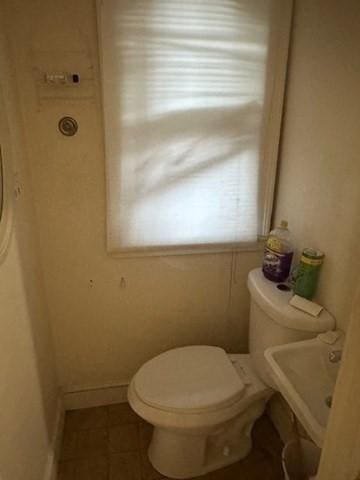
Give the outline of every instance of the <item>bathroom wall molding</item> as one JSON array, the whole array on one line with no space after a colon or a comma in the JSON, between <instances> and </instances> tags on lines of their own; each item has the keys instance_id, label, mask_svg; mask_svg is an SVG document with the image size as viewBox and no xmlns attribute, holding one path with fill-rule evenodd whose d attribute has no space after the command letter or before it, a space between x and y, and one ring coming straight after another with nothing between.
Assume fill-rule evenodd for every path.
<instances>
[{"instance_id":1,"label":"bathroom wall molding","mask_svg":"<svg viewBox=\"0 0 360 480\"><path fill-rule=\"evenodd\" d=\"M69 410L85 408L127 402L127 393L128 383L106 383L106 384L74 386L64 391L63 396L65 410Z\"/></svg>"},{"instance_id":2,"label":"bathroom wall molding","mask_svg":"<svg viewBox=\"0 0 360 480\"><path fill-rule=\"evenodd\" d=\"M56 480L57 476L57 465L60 454L64 424L65 413L63 400L60 394L57 405L55 424L53 434L50 443L49 451L46 465L45 467L44 480Z\"/></svg>"}]
</instances>

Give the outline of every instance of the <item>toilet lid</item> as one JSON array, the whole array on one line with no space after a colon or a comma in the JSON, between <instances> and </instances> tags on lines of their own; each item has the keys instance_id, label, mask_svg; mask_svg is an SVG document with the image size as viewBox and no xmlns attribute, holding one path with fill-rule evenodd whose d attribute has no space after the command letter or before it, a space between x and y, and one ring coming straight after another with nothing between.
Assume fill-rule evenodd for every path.
<instances>
[{"instance_id":1,"label":"toilet lid","mask_svg":"<svg viewBox=\"0 0 360 480\"><path fill-rule=\"evenodd\" d=\"M237 373L225 351L219 347L205 346L188 346L167 351L157 356L146 363L140 368L133 380L136 393L142 401L157 408L168 410L200 410L217 408L233 402L241 397L244 393L245 386Z\"/></svg>"}]
</instances>

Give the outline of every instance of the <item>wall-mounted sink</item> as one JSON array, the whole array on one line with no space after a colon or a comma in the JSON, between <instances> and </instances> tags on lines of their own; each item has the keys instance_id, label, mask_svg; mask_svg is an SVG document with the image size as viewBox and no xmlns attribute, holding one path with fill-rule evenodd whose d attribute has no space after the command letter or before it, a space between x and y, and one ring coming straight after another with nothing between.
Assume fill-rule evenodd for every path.
<instances>
[{"instance_id":1,"label":"wall-mounted sink","mask_svg":"<svg viewBox=\"0 0 360 480\"><path fill-rule=\"evenodd\" d=\"M313 339L270 348L266 350L265 357L269 365L271 374L276 384L311 438L321 448L323 442L330 411L333 393L339 368L344 338L341 332L328 332Z\"/></svg>"}]
</instances>

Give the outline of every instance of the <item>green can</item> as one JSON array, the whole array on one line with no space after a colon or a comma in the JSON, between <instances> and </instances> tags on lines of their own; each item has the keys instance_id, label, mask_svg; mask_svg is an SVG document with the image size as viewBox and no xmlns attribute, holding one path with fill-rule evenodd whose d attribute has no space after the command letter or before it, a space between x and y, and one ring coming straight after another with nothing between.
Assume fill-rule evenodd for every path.
<instances>
[{"instance_id":1,"label":"green can","mask_svg":"<svg viewBox=\"0 0 360 480\"><path fill-rule=\"evenodd\" d=\"M319 272L324 259L324 254L317 250L310 248L306 248L303 252L301 258L296 278L294 293L304 298L311 299L314 295L316 291L317 284Z\"/></svg>"}]
</instances>

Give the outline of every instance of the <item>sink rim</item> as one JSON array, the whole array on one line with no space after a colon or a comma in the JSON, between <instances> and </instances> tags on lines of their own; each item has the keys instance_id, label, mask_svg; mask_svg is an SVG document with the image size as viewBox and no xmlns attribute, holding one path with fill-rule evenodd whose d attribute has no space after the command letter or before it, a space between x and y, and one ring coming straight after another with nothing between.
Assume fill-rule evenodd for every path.
<instances>
[{"instance_id":1,"label":"sink rim","mask_svg":"<svg viewBox=\"0 0 360 480\"><path fill-rule=\"evenodd\" d=\"M327 425L323 426L315 415L311 410L309 404L304 397L295 387L284 371L277 359L275 358L277 353L284 351L288 353L294 350L300 355L304 354L305 349L308 348L319 350L319 356L324 349L330 351L335 349L339 349L340 342L342 348L343 341L343 335L341 335L338 340L332 344L326 343L318 337L306 340L270 347L265 350L264 355L269 367L269 372L278 389L283 395L313 441L321 448L323 445ZM325 399L324 397L324 407L325 405ZM306 348L302 351L305 346Z\"/></svg>"}]
</instances>

